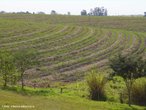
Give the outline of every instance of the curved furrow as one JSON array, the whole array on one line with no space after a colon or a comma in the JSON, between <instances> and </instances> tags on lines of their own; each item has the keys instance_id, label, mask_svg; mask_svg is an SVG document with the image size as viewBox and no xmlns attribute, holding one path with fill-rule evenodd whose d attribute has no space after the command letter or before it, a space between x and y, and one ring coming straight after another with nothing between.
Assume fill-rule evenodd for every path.
<instances>
[{"instance_id":1,"label":"curved furrow","mask_svg":"<svg viewBox=\"0 0 146 110\"><path fill-rule=\"evenodd\" d=\"M74 30L69 32L68 34L60 36L58 36L54 39L53 39L50 41L45 42L44 44L37 48L41 49L39 50L40 54L41 52L45 52L45 50L49 50L45 48L50 48L48 49L53 48L54 48L54 47L63 45L63 41L70 40L74 38L78 37L78 35L81 35L84 30L81 29L81 27L76 27L78 28L74 28Z\"/></svg>"},{"instance_id":2,"label":"curved furrow","mask_svg":"<svg viewBox=\"0 0 146 110\"><path fill-rule=\"evenodd\" d=\"M60 38L60 39L65 37L69 37L71 32L72 33L73 30L70 29L70 31L69 30L66 30L66 32L63 32L59 34L56 34L56 35L51 36L45 39L44 41L35 42L35 44L33 43L25 46L23 47L23 50L24 48L33 48L38 50L41 50L42 46L44 47L45 46L45 48L49 48L49 46L48 43L50 43L50 42L54 42L54 40L56 40ZM74 29L74 32L78 30ZM88 30L86 30L87 32ZM76 37L75 35L74 37ZM45 43L47 43L46 45ZM88 29L88 28L87 28ZM82 33L82 32L81 32ZM51 47L50 48L51 48ZM15 48L16 49L16 48ZM20 49L20 48L19 49Z\"/></svg>"},{"instance_id":3,"label":"curved furrow","mask_svg":"<svg viewBox=\"0 0 146 110\"><path fill-rule=\"evenodd\" d=\"M140 47L140 46L142 42L141 38L137 36L134 35L133 37L133 41L132 45L128 48L122 51L123 55L134 54L136 54L137 52L137 54L142 52L141 48Z\"/></svg>"},{"instance_id":4,"label":"curved furrow","mask_svg":"<svg viewBox=\"0 0 146 110\"><path fill-rule=\"evenodd\" d=\"M34 23L26 23L20 24L22 23L8 22L10 21L6 22L6 23L1 26L3 27L0 27L0 38L5 38L3 39L7 38L11 38L12 36L16 37L14 36L21 36L22 34L26 34L27 33L28 34L34 32L32 31L36 31L43 28L44 29L48 27L48 25L45 25L37 23L38 24Z\"/></svg>"},{"instance_id":5,"label":"curved furrow","mask_svg":"<svg viewBox=\"0 0 146 110\"><path fill-rule=\"evenodd\" d=\"M99 48L105 44L105 42L104 44L105 40L107 40L106 34L105 36L99 39L93 40L96 42L92 43L91 41L91 44L86 46L87 45L82 45L85 46L77 49L75 47L74 50L71 50L67 53L66 53L59 55L51 57L49 57L45 60L48 60L50 63L50 59L51 60L55 61L52 63L55 63L57 59L57 62L59 62L67 60L75 59L76 58L71 58L72 57L76 57L76 56L80 57L80 56L84 57L87 55L83 56L83 54L79 55L80 53L85 52L86 53L87 52L91 54L92 53L94 53L89 51L93 50L94 52L98 49L99 51ZM101 34L100 32L99 35ZM78 45L77 47L79 47ZM67 58L68 56L69 58Z\"/></svg>"},{"instance_id":6,"label":"curved furrow","mask_svg":"<svg viewBox=\"0 0 146 110\"><path fill-rule=\"evenodd\" d=\"M62 48L65 50L61 50L61 51L56 54L58 55L53 54L56 56L46 57L42 58L43 62L48 62L49 60L50 64L52 62L53 63L57 62L53 59L56 59L59 63L59 59L60 61L64 56L64 58L68 56L68 54L70 54L74 56L72 53L72 52L76 50L81 49L92 44L92 41L95 43L97 39L97 38L92 40L93 37L92 36L95 33L92 33L91 36L91 37L90 36L87 41L85 39L85 42L81 40L82 43L85 43L80 45L81 46L78 46L74 47L74 44L73 46L70 46L75 48L67 48L69 47L65 48ZM89 38L91 38L91 39L90 41ZM50 60L51 59L53 60Z\"/></svg>"},{"instance_id":7,"label":"curved furrow","mask_svg":"<svg viewBox=\"0 0 146 110\"><path fill-rule=\"evenodd\" d=\"M135 46L136 43L136 41L137 40L136 37L132 37L134 39L132 40L132 44L129 46L130 47L124 50L123 50L123 53L122 53L123 55L127 55L128 53L131 53L133 49L133 47ZM130 36L131 37L131 36Z\"/></svg>"},{"instance_id":8,"label":"curved furrow","mask_svg":"<svg viewBox=\"0 0 146 110\"><path fill-rule=\"evenodd\" d=\"M58 31L56 32L56 30L53 31L52 33L50 33L50 34L49 33L45 33L43 36L40 37L38 34L37 37L35 37L31 39L23 40L22 41L18 41L18 42L17 41L16 42L15 41L10 43L0 44L0 46L9 46L9 45L17 45L18 44L26 43L27 42L28 43L28 42L31 42L36 40L43 39L55 33L60 33L60 32L63 32L64 30L67 29L67 26L60 30L60 28L58 29ZM46 35L47 34L47 35ZM49 34L49 35L48 35Z\"/></svg>"},{"instance_id":9,"label":"curved furrow","mask_svg":"<svg viewBox=\"0 0 146 110\"><path fill-rule=\"evenodd\" d=\"M108 62L108 59L105 59L98 61L94 63L85 65L78 68L73 69L70 71L61 72L59 75L64 74L69 74L67 75L72 74L74 74L78 72L80 73L81 72L86 72L90 70L95 67L100 69L101 70L103 68L105 68L105 64L109 63Z\"/></svg>"},{"instance_id":10,"label":"curved furrow","mask_svg":"<svg viewBox=\"0 0 146 110\"><path fill-rule=\"evenodd\" d=\"M9 38L6 37L5 39L1 39L0 44L1 42L1 45L9 44L11 42L16 43L24 41L35 38L39 36L42 36L46 34L54 32L60 29L59 28L59 27L54 26L53 28L53 26L45 29L38 30L30 33L22 34L17 36L13 36Z\"/></svg>"},{"instance_id":11,"label":"curved furrow","mask_svg":"<svg viewBox=\"0 0 146 110\"><path fill-rule=\"evenodd\" d=\"M34 37L38 36L38 34L43 33L43 35L46 31L48 33L49 32L53 32L51 31L57 30L57 26L49 26L48 28L35 30L35 31L23 33L19 35L8 37L4 37L6 38L1 39L0 43L3 44L11 42L18 42L22 40L24 41L25 40L30 39Z\"/></svg>"},{"instance_id":12,"label":"curved furrow","mask_svg":"<svg viewBox=\"0 0 146 110\"><path fill-rule=\"evenodd\" d=\"M60 30L60 28L56 33L56 31L55 29L52 33L44 34L46 35L39 37L41 36L36 37L32 39L27 40L18 42L14 42L6 44L0 45L0 46L4 47L5 45L5 47L14 48L21 47L22 46L23 48L23 45L26 46L30 43L32 44L32 43L37 41L38 42L42 42L39 40L42 40L51 36L61 33L69 28L67 27L69 26L65 26L64 28ZM14 46L15 47L13 47L13 46Z\"/></svg>"},{"instance_id":13,"label":"curved furrow","mask_svg":"<svg viewBox=\"0 0 146 110\"><path fill-rule=\"evenodd\" d=\"M75 64L71 66L68 66L64 68L59 69L58 72L65 73L63 72L72 73L72 70L75 71L79 70L81 68L86 67L84 68L91 67L87 69L89 69L93 68L96 64L97 67L105 66L108 62L108 59L107 58L112 54L114 54L118 52L124 48L121 46L119 47L118 47L114 49L111 50L113 52L111 53L109 49L108 54L107 52L103 53L98 57L95 58L91 57L91 61L90 59L87 63L84 59L84 62Z\"/></svg>"},{"instance_id":14,"label":"curved furrow","mask_svg":"<svg viewBox=\"0 0 146 110\"><path fill-rule=\"evenodd\" d=\"M111 53L112 48L115 47L113 48L118 48L118 47L117 43L118 45L121 41L119 38L114 44L109 47L107 47L107 48L96 53L94 53L89 56L87 56L83 58L78 59L77 61L75 60L70 61L62 62L62 65L61 63L59 67L59 64L54 65L50 67L50 66L47 68L53 68L55 70L59 70L59 73L61 71L65 71L63 69L69 70L68 69L70 70L72 67L79 67L79 65L82 66L84 64L86 64L90 62L88 61L89 59L91 64L95 59L96 58L100 57L98 56L103 56L103 54ZM91 58L92 60L93 61L90 60Z\"/></svg>"},{"instance_id":15,"label":"curved furrow","mask_svg":"<svg viewBox=\"0 0 146 110\"><path fill-rule=\"evenodd\" d=\"M16 36L20 36L23 32L25 35L25 33L29 34L29 33L34 31L37 29L31 29L27 28L18 30L17 28L17 32L15 28L14 27L14 30L10 30L12 31L8 30L6 32L6 29L2 31L1 29L0 34L0 39L8 39L14 36L15 37Z\"/></svg>"},{"instance_id":16,"label":"curved furrow","mask_svg":"<svg viewBox=\"0 0 146 110\"><path fill-rule=\"evenodd\" d=\"M94 66L98 67L97 66L101 68L101 66L104 66L107 62L108 64L108 59L106 59L106 56L110 56L106 54L102 56L100 57L102 58L97 58L96 60L91 62L92 63L86 63L86 62L81 66L80 67L77 63L76 67L70 67L70 69L67 69L68 67L65 69L67 70L63 70L63 69L60 71L58 72L63 72L63 74L66 73L73 73L74 70L74 72L80 70L82 70L84 67L84 72L86 70L87 71L89 69L93 68ZM122 48L120 49L124 51L125 47L121 47L123 46L120 47L118 48ZM113 53L112 51L113 54L119 52L116 50L115 49ZM140 46L138 45L142 43L140 43L141 42L137 43L137 48ZM73 71L72 70L73 68Z\"/></svg>"},{"instance_id":17,"label":"curved furrow","mask_svg":"<svg viewBox=\"0 0 146 110\"><path fill-rule=\"evenodd\" d=\"M57 46L54 46L48 49L48 47L45 47L45 46L41 45L42 47L39 47L40 50L38 51L40 54L42 54L53 50L56 50L62 47L63 44L64 45L61 41L66 40L66 39L69 39L69 40L73 38L79 37L80 35L82 35L84 31L84 29L80 27L78 27L78 29L71 34L67 35L62 38L61 38L54 41L55 40L48 42L45 45L49 45L50 46L51 44L54 44L55 45L57 43ZM54 43L55 43L55 44Z\"/></svg>"},{"instance_id":18,"label":"curved furrow","mask_svg":"<svg viewBox=\"0 0 146 110\"><path fill-rule=\"evenodd\" d=\"M45 46L45 49L47 45L47 48L53 48L59 45L64 45L64 44L59 42L56 44L55 42L52 43L52 40L47 42L45 43L47 44L43 44L42 47L39 48L44 49L43 47ZM79 36L77 35L73 35L72 37L81 37L84 33L85 31L90 32L89 28L82 28L80 31L80 32ZM71 35L69 34L72 32L70 32L65 36L61 36L63 37L61 38L58 34L58 36L60 39L61 40L63 39L62 38L67 37ZM51 42L52 44L53 45L50 45ZM74 34L74 33L73 32L73 34ZM69 38L70 38L71 37L69 37ZM56 40L57 40L57 39L56 38ZM55 43L55 46L54 44Z\"/></svg>"},{"instance_id":19,"label":"curved furrow","mask_svg":"<svg viewBox=\"0 0 146 110\"><path fill-rule=\"evenodd\" d=\"M76 62L75 60L75 63L71 63L71 64L65 66L65 68L62 68L61 66L61 70L59 66L59 72L69 71L73 68L74 70L74 68L78 68L82 66L91 64L95 62L97 62L101 60L107 58L105 57L109 56L110 53L114 50L119 49L119 44L123 43L124 40L120 37L122 36L120 35L117 41L109 47L107 47L107 48L96 53L94 53L89 56L82 58L80 58L82 59ZM56 69L58 69L57 67Z\"/></svg>"},{"instance_id":20,"label":"curved furrow","mask_svg":"<svg viewBox=\"0 0 146 110\"><path fill-rule=\"evenodd\" d=\"M28 49L32 48L38 50L40 50L40 48L42 45L46 47L48 48L50 48L46 46L48 45L45 45L46 41L48 43L50 42L48 41L53 42L53 40L55 40L59 38L63 38L64 36L68 36L69 33L72 33L72 31L78 31L73 27L69 27L67 28L65 30L65 28L60 31L61 32L56 32L45 36L43 40L43 38L35 40L35 41L27 43L27 45L24 44L26 43L22 44L21 43L21 48L19 45L19 48L11 48L14 50L24 49Z\"/></svg>"},{"instance_id":21,"label":"curved furrow","mask_svg":"<svg viewBox=\"0 0 146 110\"><path fill-rule=\"evenodd\" d=\"M137 54L140 55L144 53L145 49L144 44L145 46L144 37L144 36L140 34L136 34L139 39L138 38L138 42L137 51L133 54Z\"/></svg>"},{"instance_id":22,"label":"curved furrow","mask_svg":"<svg viewBox=\"0 0 146 110\"><path fill-rule=\"evenodd\" d=\"M56 53L63 52L64 54L65 51L63 50L69 49L67 48L72 49L68 47L73 47L74 45L74 44L82 42L83 44L85 40L86 42L87 38L88 40L92 39L91 36L96 33L94 31L90 29L91 30L86 31L88 30L84 30L82 33L82 34L77 35L74 37L78 39L78 41L76 41L76 40L72 42L72 41L67 43L67 44L64 45L63 43L62 46L58 46L50 49L42 53L44 54L45 53L49 53L51 56L52 54L50 53L55 53L58 52ZM47 56L46 60L48 58ZM70 51L72 51L71 49ZM46 55L48 56L48 54ZM88 33L85 33L86 32ZM80 37L81 36L83 37Z\"/></svg>"},{"instance_id":23,"label":"curved furrow","mask_svg":"<svg viewBox=\"0 0 146 110\"><path fill-rule=\"evenodd\" d=\"M17 27L7 26L12 28L8 29L9 28L0 28L0 33L4 34L4 37L1 38L9 37L8 38L12 37L10 36L15 36L20 34L24 32L24 33L28 32L32 32L31 31L33 28L35 31L36 27L30 28L29 26L23 27L20 28L20 27L15 28Z\"/></svg>"}]
</instances>

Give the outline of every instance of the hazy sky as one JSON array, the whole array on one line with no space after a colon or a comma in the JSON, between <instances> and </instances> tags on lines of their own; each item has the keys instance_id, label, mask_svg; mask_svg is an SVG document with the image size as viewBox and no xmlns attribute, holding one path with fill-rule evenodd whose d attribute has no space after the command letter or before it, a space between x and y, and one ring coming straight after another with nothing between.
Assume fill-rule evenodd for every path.
<instances>
[{"instance_id":1,"label":"hazy sky","mask_svg":"<svg viewBox=\"0 0 146 110\"><path fill-rule=\"evenodd\" d=\"M143 14L146 9L146 0L0 0L0 10L9 11L7 12L14 11L27 11L34 12L43 11L50 14L51 10L55 10L57 12L62 14L66 14L69 10L72 14L78 15L82 9L86 9L88 11L91 9L89 8L99 7L103 6L108 9L108 14L111 15L126 15L139 14Z\"/></svg>"}]
</instances>

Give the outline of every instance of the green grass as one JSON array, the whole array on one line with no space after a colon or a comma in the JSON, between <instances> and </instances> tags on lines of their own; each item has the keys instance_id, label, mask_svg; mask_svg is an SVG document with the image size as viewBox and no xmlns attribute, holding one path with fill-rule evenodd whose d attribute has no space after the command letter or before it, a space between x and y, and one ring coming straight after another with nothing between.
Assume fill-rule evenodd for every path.
<instances>
[{"instance_id":1,"label":"green grass","mask_svg":"<svg viewBox=\"0 0 146 110\"><path fill-rule=\"evenodd\" d=\"M105 86L107 101L93 101L89 99L89 95L88 91L87 82L85 81L73 83L63 84L65 83L58 82L54 83L51 88L37 88L25 87L25 90L23 91L22 92L21 87L9 87L4 90L5 89L0 89L0 96L2 100L0 100L0 109L4 110L7 108L3 109L2 106L5 105L10 105L8 106L15 105L22 105L35 106L34 110L81 110L146 110L146 107L139 106L133 105L130 107L129 108L128 104L120 104L119 98L119 94L123 89L124 91L125 85L123 79L119 77L115 77L113 81L109 81ZM62 93L61 92L61 88L63 88ZM20 108L16 109L14 110L20 110ZM127 100L125 96L125 101Z\"/></svg>"},{"instance_id":2,"label":"green grass","mask_svg":"<svg viewBox=\"0 0 146 110\"><path fill-rule=\"evenodd\" d=\"M83 98L73 95L68 94L66 93L62 94L61 95L59 91L54 91L57 93L53 93L53 91L50 92L52 93L47 93L49 94L45 96L39 95L26 95L16 94L18 93L8 91L0 90L0 96L2 100L0 100L0 109L4 110L8 110L7 109L2 107L2 106L7 105L11 106L12 105L16 105L20 106L21 105L33 106L36 108L32 108L29 110L116 110L114 109L119 110L144 110L146 109L145 107L135 106L129 107L128 105L124 104L109 102L102 102L92 101L88 99ZM10 108L10 110L21 110L20 108L14 109ZM36 89L35 91L37 91Z\"/></svg>"}]
</instances>

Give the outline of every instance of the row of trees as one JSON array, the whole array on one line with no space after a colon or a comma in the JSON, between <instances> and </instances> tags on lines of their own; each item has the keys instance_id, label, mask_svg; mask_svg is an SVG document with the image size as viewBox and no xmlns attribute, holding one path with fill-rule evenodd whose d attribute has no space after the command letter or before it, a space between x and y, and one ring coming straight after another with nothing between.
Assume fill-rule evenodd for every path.
<instances>
[{"instance_id":1,"label":"row of trees","mask_svg":"<svg viewBox=\"0 0 146 110\"><path fill-rule=\"evenodd\" d=\"M82 10L81 13L81 15L85 16L89 15L90 16L107 16L107 9L106 9L103 7L95 7L94 9L90 9L90 10L89 14L86 10Z\"/></svg>"},{"instance_id":2,"label":"row of trees","mask_svg":"<svg viewBox=\"0 0 146 110\"><path fill-rule=\"evenodd\" d=\"M82 10L81 13L82 16L88 16L86 15L93 16L107 16L107 9L106 9L103 7L95 7L94 9L90 9L90 10L88 13L86 10ZM19 12L11 12L14 14L46 14L46 13L42 11L38 12L35 13L35 12L32 13L28 11L24 12L23 11ZM51 13L49 14L53 15L57 15L58 14L55 10L51 10ZM0 14L5 14L10 12L0 11ZM67 12L67 15L71 15L71 13L69 12Z\"/></svg>"},{"instance_id":3,"label":"row of trees","mask_svg":"<svg viewBox=\"0 0 146 110\"><path fill-rule=\"evenodd\" d=\"M8 85L9 84L14 85L19 81L21 82L21 86L23 90L24 88L24 72L28 69L29 69L34 65L38 63L35 59L36 59L35 57L36 52L32 50L27 51L25 50L14 53L16 54L11 54L13 53L6 51L2 51L1 49L0 54L0 76L3 82L3 86L5 89Z\"/></svg>"},{"instance_id":4,"label":"row of trees","mask_svg":"<svg viewBox=\"0 0 146 110\"><path fill-rule=\"evenodd\" d=\"M25 11L15 12L10 12L0 11L0 14L5 14L9 13L16 14L46 14L46 13L42 11L36 12L32 12L32 13L28 11L24 12ZM58 13L54 10L53 10L49 13L52 15L57 15ZM69 12L67 12L67 15L71 15L71 13Z\"/></svg>"}]
</instances>

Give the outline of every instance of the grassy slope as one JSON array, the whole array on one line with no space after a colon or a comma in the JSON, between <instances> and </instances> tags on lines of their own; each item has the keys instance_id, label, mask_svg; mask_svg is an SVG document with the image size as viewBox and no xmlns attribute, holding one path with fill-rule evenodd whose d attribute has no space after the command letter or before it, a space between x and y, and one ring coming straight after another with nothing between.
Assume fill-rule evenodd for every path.
<instances>
[{"instance_id":1,"label":"grassy slope","mask_svg":"<svg viewBox=\"0 0 146 110\"><path fill-rule=\"evenodd\" d=\"M13 40L14 40L18 42L22 40L22 41L25 39L21 39L23 36L27 41L27 39L34 38L47 35L49 34L53 34L53 39L63 38L66 34L71 31L73 34L74 30L73 32L70 28L68 28L67 33L55 34L57 32L53 30L53 29L60 30L67 25L71 27L80 25L81 26L85 26L85 30L84 31L82 27L82 31L80 32L81 36L83 36L78 39L78 36L71 40L69 38L68 42L72 41L74 42L77 40L83 41L79 39L83 38L89 36L86 36L86 31L90 33L89 29L87 28L91 27L100 28L104 28L108 30L113 28L116 29L121 29L119 30L115 30L116 31L110 30L114 33L116 33L121 32L127 35L126 39L130 36L130 40L126 40L122 37L123 41L120 41L122 42L115 46L120 47L119 45L123 43L123 42L124 41L128 48L133 44L135 46L132 46L135 53L138 51L139 47L143 47L145 45L144 44L142 46L138 44L140 42L136 39L138 39L132 31L139 34L143 34L144 36L143 43L145 38L146 32L145 34L146 28L146 19L141 17L90 17L68 16L58 16L36 15L0 15L0 28L1 28L0 32L0 36L1 38L5 37L9 38L5 40L4 39L0 41L0 42L4 43L4 41L8 43L13 43ZM90 101L90 100L73 95L73 93L69 94L53 94L45 96L22 96L22 95L11 92L0 90L0 106L5 104L12 105L14 104L19 105L33 105L35 106L35 110L100 110L119 109L123 110L124 108L125 110L132 109L146 109L146 108L142 107L134 106L134 108L131 108L124 104L122 105L117 103L103 102L98 102ZM107 43L107 47L116 41L115 35L113 33L112 38L113 39L110 38ZM24 45L17 44L12 46L7 45L4 47L8 48L23 47L27 46L24 42ZM85 44L81 46L87 46L94 41L96 41L91 36L92 40L89 39L85 40ZM36 44L40 43L40 39L38 42L29 42L31 43L25 42L30 46L34 46L34 44ZM61 53L59 54L71 52L65 48L63 48L60 52ZM50 25L53 26L57 26L53 28L52 29L52 31L47 31L44 29L50 28L49 24ZM80 47L82 47L77 45L75 48L76 44L71 47L76 50L78 50L76 48ZM85 55L91 52L92 53L91 49L88 50L88 51L84 53ZM71 57L65 57L63 61L73 58ZM52 45L47 44L47 40L46 45L54 47L54 46L53 42ZM49 48L40 47L40 51L42 49L47 49ZM32 32L36 32L36 35L35 33L29 36L29 33L34 33ZM104 44L101 48L105 49L106 48ZM10 36L16 36L15 39L10 38L12 37ZM44 55L44 56L49 54L47 53L42 55ZM55 52L51 54L55 54L56 56L56 52ZM49 40L52 37L48 37ZM126 43L125 41L127 41L130 43ZM64 45L64 42L60 43ZM81 55L80 54L81 57L86 58ZM74 75L70 77L74 77L76 75ZM144 33L139 33L141 31ZM107 52L107 57L108 55L108 50ZM82 61L82 58L81 61L79 60L80 63ZM40 46L36 47L38 49L39 47ZM20 33L21 38L19 36ZM43 42L45 42L45 38ZM96 51L98 50L94 50L92 51ZM98 37L102 38L101 36ZM102 32L105 33L105 31ZM25 34L28 33L28 35ZM87 41L90 40L90 42ZM63 59L58 60L59 61ZM60 24L62 25L57 25ZM19 28L22 27L24 28ZM11 29L13 28L14 30ZM127 32L130 31L132 32ZM78 43L79 44L82 42ZM77 59L76 57L75 60ZM62 63L61 66L63 65Z\"/></svg>"},{"instance_id":2,"label":"grassy slope","mask_svg":"<svg viewBox=\"0 0 146 110\"><path fill-rule=\"evenodd\" d=\"M0 100L0 109L4 110L8 110L3 108L2 109L2 105L24 105L35 106L34 110L116 110L131 110L133 109L142 110L146 109L146 108L142 107L136 106L129 107L128 105L124 104L115 103L107 102L100 102L90 101L90 100L77 97L74 97L61 94L56 95L40 96L25 96L11 92L0 90L0 98L3 100ZM16 109L15 107L15 110L20 110L20 108ZM10 110L12 109L13 110L12 107ZM32 107L31 109L33 109ZM28 110L30 110L29 108Z\"/></svg>"},{"instance_id":3,"label":"grassy slope","mask_svg":"<svg viewBox=\"0 0 146 110\"><path fill-rule=\"evenodd\" d=\"M40 61L40 65L37 70L34 70L34 72L28 71L29 77L29 82L31 83L38 78L38 80L42 80L43 75L45 78L48 77L52 80L72 81L77 80L83 76L85 72L90 70L95 67L106 69L108 68L108 58L113 55L117 53L122 51L123 53L132 54L142 53L141 50L145 49L145 45L146 33L145 35L146 19L143 17L100 17L78 16L65 16L59 15L55 16L45 15L37 15L1 14L0 17L0 49L7 49L13 52L18 51L22 49L33 49L38 51L37 57ZM56 73L57 75L53 74Z\"/></svg>"}]
</instances>

